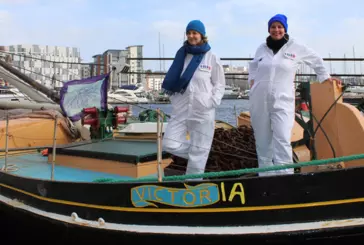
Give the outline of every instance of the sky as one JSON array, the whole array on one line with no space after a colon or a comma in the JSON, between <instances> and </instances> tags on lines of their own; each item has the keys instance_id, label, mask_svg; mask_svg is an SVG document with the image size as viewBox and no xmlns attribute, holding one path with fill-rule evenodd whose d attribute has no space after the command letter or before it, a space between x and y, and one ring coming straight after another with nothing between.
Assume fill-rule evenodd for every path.
<instances>
[{"instance_id":1,"label":"sky","mask_svg":"<svg viewBox=\"0 0 364 245\"><path fill-rule=\"evenodd\" d=\"M173 57L183 41L186 26L190 20L199 19L205 24L210 45L217 56L225 58L248 57L254 56L256 48L264 41L268 34L268 19L278 13L285 14L288 19L288 33L292 37L312 48L323 57L343 58L344 54L348 57L353 57L354 50L357 58L364 57L364 0L358 0L213 0L61 0L0 0L0 45L31 44L66 46L79 48L84 62L91 61L93 55L101 53L108 49L123 49L130 45L143 45L143 51L144 57L159 57L159 37L160 35L161 56L168 57ZM158 61L144 62L145 69L158 70L160 65ZM334 72L342 70L343 64L333 64ZM364 69L364 64L357 63L355 68L357 73ZM354 68L353 64L347 63L346 72L353 72ZM247 65L234 61L228 63L234 65Z\"/></svg>"}]
</instances>

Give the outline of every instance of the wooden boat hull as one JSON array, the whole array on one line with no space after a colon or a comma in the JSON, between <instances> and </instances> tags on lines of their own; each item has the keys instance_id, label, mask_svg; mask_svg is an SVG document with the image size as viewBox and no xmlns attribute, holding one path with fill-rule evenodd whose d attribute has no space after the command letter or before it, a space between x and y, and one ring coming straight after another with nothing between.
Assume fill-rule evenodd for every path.
<instances>
[{"instance_id":1,"label":"wooden boat hull","mask_svg":"<svg viewBox=\"0 0 364 245\"><path fill-rule=\"evenodd\" d=\"M364 232L364 193L363 184L364 167L307 174L298 174L292 175L204 181L149 183L84 183L51 181L25 178L0 172L0 207L9 221L1 222L2 226L15 226L8 228L13 232L30 232L29 237L37 239L53 232L57 234L57 240L63 238L67 241L81 240L126 241L171 241L179 240L200 242L204 244L239 241L280 242L309 242L325 239L348 239L361 237ZM27 229L17 228L25 224ZM47 232L39 228L46 227ZM173 193L175 199L171 199Z\"/></svg>"},{"instance_id":2,"label":"wooden boat hull","mask_svg":"<svg viewBox=\"0 0 364 245\"><path fill-rule=\"evenodd\" d=\"M209 234L205 235L199 234L180 234L144 233L125 231L120 231L90 227L84 224L76 224L47 218L39 216L24 210L19 210L0 204L0 209L6 213L1 219L2 241L6 242L31 241L42 242L41 244L77 244L88 244L86 243L94 244L98 243L105 244L110 244L114 242L118 244L133 244L141 242L146 243L151 241L163 244L178 241L182 243L193 242L200 244L221 244L258 242L258 244L323 244L323 242L329 242L329 244L361 244L364 240L364 225L341 228L317 229L295 232L284 232L269 234L228 234L224 235L218 234Z\"/></svg>"}]
</instances>

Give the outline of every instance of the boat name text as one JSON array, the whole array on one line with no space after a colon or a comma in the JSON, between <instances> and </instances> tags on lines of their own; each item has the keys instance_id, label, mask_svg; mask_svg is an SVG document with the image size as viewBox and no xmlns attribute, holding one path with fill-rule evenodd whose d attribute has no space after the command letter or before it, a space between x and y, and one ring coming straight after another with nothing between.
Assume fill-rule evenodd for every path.
<instances>
[{"instance_id":1,"label":"boat name text","mask_svg":"<svg viewBox=\"0 0 364 245\"><path fill-rule=\"evenodd\" d=\"M218 185L214 183L205 183L194 186L190 186L185 183L185 188L179 188L167 187L156 185L144 185L132 188L131 191L131 198L133 206L138 207L144 207L151 206L158 207L156 203L158 203L171 206L187 208L208 206L220 202L233 202L237 197L240 201L241 205L245 204L245 192L242 183L234 183L230 189L226 188L224 182L222 182Z\"/></svg>"}]
</instances>

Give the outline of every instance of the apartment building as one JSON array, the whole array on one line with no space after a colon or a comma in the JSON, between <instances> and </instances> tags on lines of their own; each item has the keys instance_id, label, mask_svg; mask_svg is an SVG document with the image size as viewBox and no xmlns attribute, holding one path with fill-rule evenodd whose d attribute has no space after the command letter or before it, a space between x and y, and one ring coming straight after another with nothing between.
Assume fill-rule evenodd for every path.
<instances>
[{"instance_id":1,"label":"apartment building","mask_svg":"<svg viewBox=\"0 0 364 245\"><path fill-rule=\"evenodd\" d=\"M62 87L62 82L68 81L81 78L81 65L76 63L81 63L80 50L75 47L67 47L31 44L19 44L15 45L5 46L5 50L10 53L13 66L18 69L23 73L37 81L49 87Z\"/></svg>"},{"instance_id":2,"label":"apartment building","mask_svg":"<svg viewBox=\"0 0 364 245\"><path fill-rule=\"evenodd\" d=\"M109 49L102 53L93 56L93 65L91 65L91 74L94 76L104 74L110 72L111 76L111 84L112 88L116 88L122 85L129 84L135 84L139 83L143 84L145 80L143 74L126 74L126 69L130 72L143 73L143 60L129 60L129 58L143 58L143 45L136 45L132 46L129 46L122 50L120 49Z\"/></svg>"}]
</instances>

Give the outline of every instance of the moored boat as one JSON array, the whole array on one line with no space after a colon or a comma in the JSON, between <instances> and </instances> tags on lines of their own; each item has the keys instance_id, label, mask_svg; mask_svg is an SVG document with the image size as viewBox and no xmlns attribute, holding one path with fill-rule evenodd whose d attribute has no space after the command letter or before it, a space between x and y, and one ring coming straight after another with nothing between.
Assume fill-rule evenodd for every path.
<instances>
[{"instance_id":1,"label":"moored boat","mask_svg":"<svg viewBox=\"0 0 364 245\"><path fill-rule=\"evenodd\" d=\"M126 110L116 107L111 109L101 105L85 108L84 104L76 104L72 110L65 110L67 116L90 125L91 141L71 143L67 145L49 147L47 157L37 152L10 154L7 150L2 164L12 164L12 168L7 168L0 172L0 205L5 217L12 222L7 223L9 234L17 233L19 238L42 240L48 235L50 239L65 242L113 242L124 243L147 242L197 242L203 244L216 244L238 242L251 242L287 244L323 242L350 242L355 238L364 240L364 193L362 189L364 169L364 120L357 108L343 102L338 87L326 84L313 84L307 88L311 98L307 102L310 109L308 121L297 118L298 129L292 133L292 142L295 146L297 161L289 165L277 166L267 169L246 168L220 172L210 172L200 175L181 175L163 176L163 172L173 163L170 156L161 150L162 122L158 120L157 139L141 140L135 139L121 140L113 137L112 128L125 121L122 115ZM252 173L282 169L293 168L299 170L293 175L274 175L262 177ZM249 117L245 114L244 123L249 124ZM102 88L102 78L98 78L100 82L98 88ZM81 113L74 108L83 109ZM235 147L232 142L227 146Z\"/></svg>"}]
</instances>

